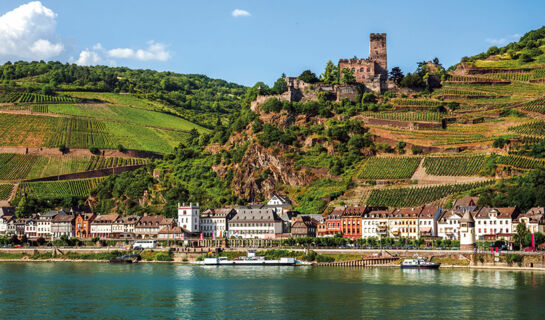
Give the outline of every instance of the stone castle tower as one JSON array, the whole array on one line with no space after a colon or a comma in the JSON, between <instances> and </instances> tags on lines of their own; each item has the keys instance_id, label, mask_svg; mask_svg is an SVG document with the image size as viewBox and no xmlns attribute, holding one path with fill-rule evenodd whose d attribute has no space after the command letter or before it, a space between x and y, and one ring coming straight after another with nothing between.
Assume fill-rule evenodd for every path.
<instances>
[{"instance_id":1,"label":"stone castle tower","mask_svg":"<svg viewBox=\"0 0 545 320\"><path fill-rule=\"evenodd\" d=\"M376 64L375 69L375 74L380 74L386 80L388 76L387 58L386 33L371 33L369 43L369 60L374 60Z\"/></svg>"},{"instance_id":2,"label":"stone castle tower","mask_svg":"<svg viewBox=\"0 0 545 320\"><path fill-rule=\"evenodd\" d=\"M470 211L466 209L464 215L460 221L460 230L459 228L460 236L459 235L460 242L460 250L474 251L475 245L475 221Z\"/></svg>"}]
</instances>

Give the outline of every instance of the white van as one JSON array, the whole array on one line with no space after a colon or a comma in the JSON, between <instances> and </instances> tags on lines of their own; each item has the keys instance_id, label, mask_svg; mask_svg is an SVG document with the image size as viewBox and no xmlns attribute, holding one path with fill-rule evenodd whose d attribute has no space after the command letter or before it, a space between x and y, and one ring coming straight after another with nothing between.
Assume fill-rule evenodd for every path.
<instances>
[{"instance_id":1,"label":"white van","mask_svg":"<svg viewBox=\"0 0 545 320\"><path fill-rule=\"evenodd\" d=\"M152 249L156 248L157 242L156 240L137 240L133 242L132 248L136 250L139 249Z\"/></svg>"}]
</instances>

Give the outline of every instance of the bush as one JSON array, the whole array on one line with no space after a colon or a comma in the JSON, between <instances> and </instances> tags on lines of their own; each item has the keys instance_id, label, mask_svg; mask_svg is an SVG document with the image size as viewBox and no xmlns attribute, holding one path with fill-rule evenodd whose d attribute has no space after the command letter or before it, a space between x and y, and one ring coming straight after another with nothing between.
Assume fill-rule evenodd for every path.
<instances>
[{"instance_id":1,"label":"bush","mask_svg":"<svg viewBox=\"0 0 545 320\"><path fill-rule=\"evenodd\" d=\"M313 261L315 260L317 256L316 252L312 251L309 252L309 253L301 257L303 258L300 259L307 261Z\"/></svg>"},{"instance_id":2,"label":"bush","mask_svg":"<svg viewBox=\"0 0 545 320\"><path fill-rule=\"evenodd\" d=\"M69 148L64 144L61 144L59 147L59 151L63 154L65 154L69 152Z\"/></svg>"},{"instance_id":3,"label":"bush","mask_svg":"<svg viewBox=\"0 0 545 320\"><path fill-rule=\"evenodd\" d=\"M155 260L160 261L173 261L173 258L167 254L163 253L157 253L155 257Z\"/></svg>"},{"instance_id":4,"label":"bush","mask_svg":"<svg viewBox=\"0 0 545 320\"><path fill-rule=\"evenodd\" d=\"M95 155L99 155L100 154L100 150L96 147L90 147L89 149L91 153Z\"/></svg>"},{"instance_id":5,"label":"bush","mask_svg":"<svg viewBox=\"0 0 545 320\"><path fill-rule=\"evenodd\" d=\"M523 255L519 254L506 254L505 258L507 263L507 264L511 265L516 262L519 267L522 265L523 258Z\"/></svg>"},{"instance_id":6,"label":"bush","mask_svg":"<svg viewBox=\"0 0 545 320\"><path fill-rule=\"evenodd\" d=\"M119 152L125 153L127 150L122 144L118 144L117 148Z\"/></svg>"},{"instance_id":7,"label":"bush","mask_svg":"<svg viewBox=\"0 0 545 320\"><path fill-rule=\"evenodd\" d=\"M334 262L336 258L327 256L322 255L318 255L316 258L316 262Z\"/></svg>"}]
</instances>

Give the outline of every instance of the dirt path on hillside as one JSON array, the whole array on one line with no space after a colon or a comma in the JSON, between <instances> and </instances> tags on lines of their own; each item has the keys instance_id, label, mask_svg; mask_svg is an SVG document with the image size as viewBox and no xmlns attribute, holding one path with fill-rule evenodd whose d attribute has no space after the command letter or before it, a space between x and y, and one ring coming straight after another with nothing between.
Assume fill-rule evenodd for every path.
<instances>
[{"instance_id":1,"label":"dirt path on hillside","mask_svg":"<svg viewBox=\"0 0 545 320\"><path fill-rule=\"evenodd\" d=\"M418 185L427 184L425 185L432 184L436 185L441 184L445 184L468 183L474 182L485 181L489 179L489 178L477 176L440 176L430 175L425 172L425 168L423 165L424 160L422 160L419 165L417 169L411 178L411 180L418 180Z\"/></svg>"}]
</instances>

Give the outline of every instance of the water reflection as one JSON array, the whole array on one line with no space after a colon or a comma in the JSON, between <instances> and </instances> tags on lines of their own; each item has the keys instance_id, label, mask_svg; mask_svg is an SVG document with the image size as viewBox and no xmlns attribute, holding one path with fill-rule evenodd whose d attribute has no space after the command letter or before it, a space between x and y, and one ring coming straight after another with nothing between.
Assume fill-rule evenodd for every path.
<instances>
[{"instance_id":1,"label":"water reflection","mask_svg":"<svg viewBox=\"0 0 545 320\"><path fill-rule=\"evenodd\" d=\"M254 319L258 318L279 319L324 318L332 319L377 318L402 319L473 318L545 318L545 310L541 307L545 292L545 277L543 273L454 269L428 270L403 270L396 268L262 267L258 266L214 267L171 265L118 265L83 263L0 263L0 308L3 318L39 318L43 319L72 318L94 319L99 318L132 318L197 319L220 318Z\"/></svg>"}]
</instances>

